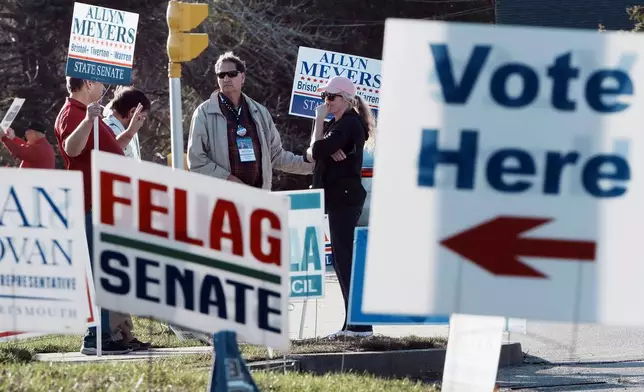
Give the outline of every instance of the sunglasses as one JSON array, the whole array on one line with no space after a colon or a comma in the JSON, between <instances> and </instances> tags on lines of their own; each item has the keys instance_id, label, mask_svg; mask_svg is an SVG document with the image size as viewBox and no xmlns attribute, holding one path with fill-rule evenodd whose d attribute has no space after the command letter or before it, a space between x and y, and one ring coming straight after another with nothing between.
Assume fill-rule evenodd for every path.
<instances>
[{"instance_id":1,"label":"sunglasses","mask_svg":"<svg viewBox=\"0 0 644 392\"><path fill-rule=\"evenodd\" d=\"M236 70L233 71L223 72L221 72L217 73L217 77L220 79L224 79L227 76L231 78L234 78L238 76L240 72Z\"/></svg>"},{"instance_id":2,"label":"sunglasses","mask_svg":"<svg viewBox=\"0 0 644 392\"><path fill-rule=\"evenodd\" d=\"M327 99L330 101L334 101L336 97L337 97L341 96L338 94L322 93L321 96L322 100L326 100Z\"/></svg>"}]
</instances>

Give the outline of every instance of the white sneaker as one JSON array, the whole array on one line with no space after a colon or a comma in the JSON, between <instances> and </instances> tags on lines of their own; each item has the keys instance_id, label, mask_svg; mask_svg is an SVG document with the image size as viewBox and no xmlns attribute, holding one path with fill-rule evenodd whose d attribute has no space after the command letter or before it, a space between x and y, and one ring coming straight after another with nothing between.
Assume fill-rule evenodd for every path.
<instances>
[{"instance_id":1,"label":"white sneaker","mask_svg":"<svg viewBox=\"0 0 644 392\"><path fill-rule=\"evenodd\" d=\"M324 338L326 339L335 339L346 336L348 331L342 330L335 333L329 335Z\"/></svg>"},{"instance_id":2,"label":"white sneaker","mask_svg":"<svg viewBox=\"0 0 644 392\"><path fill-rule=\"evenodd\" d=\"M354 337L370 337L374 335L373 331L369 331L359 332L347 330L348 331L342 331L346 334L343 336Z\"/></svg>"}]
</instances>

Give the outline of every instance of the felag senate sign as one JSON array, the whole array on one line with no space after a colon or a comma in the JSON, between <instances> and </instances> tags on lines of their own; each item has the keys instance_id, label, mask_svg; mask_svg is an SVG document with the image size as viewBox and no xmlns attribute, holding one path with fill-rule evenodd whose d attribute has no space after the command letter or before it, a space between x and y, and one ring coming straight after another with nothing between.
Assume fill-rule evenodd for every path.
<instances>
[{"instance_id":1,"label":"felag senate sign","mask_svg":"<svg viewBox=\"0 0 644 392\"><path fill-rule=\"evenodd\" d=\"M287 312L289 289L288 198L238 184L143 162L133 172L130 160L108 154L94 152L94 200L100 200L93 216L95 228L96 292L99 305L106 308L155 318L197 331L211 333L226 330L236 331L240 341L287 350L289 346Z\"/></svg>"}]
</instances>

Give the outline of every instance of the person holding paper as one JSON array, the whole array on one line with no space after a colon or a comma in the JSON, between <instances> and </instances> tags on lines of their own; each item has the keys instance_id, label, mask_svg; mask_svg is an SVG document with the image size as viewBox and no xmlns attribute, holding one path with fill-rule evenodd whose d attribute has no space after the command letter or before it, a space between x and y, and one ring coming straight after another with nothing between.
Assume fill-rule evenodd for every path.
<instances>
[{"instance_id":1,"label":"person holding paper","mask_svg":"<svg viewBox=\"0 0 644 392\"><path fill-rule=\"evenodd\" d=\"M15 133L13 129L9 127L5 132L0 127L0 139L10 152L12 156L22 160L19 168L48 169L55 169L55 153L53 147L46 138L47 130L45 126L37 122L30 122L25 133L26 142L19 138L15 137Z\"/></svg>"},{"instance_id":2,"label":"person holding paper","mask_svg":"<svg viewBox=\"0 0 644 392\"><path fill-rule=\"evenodd\" d=\"M272 187L273 169L296 174L311 174L313 165L303 157L283 149L280 136L268 110L242 92L246 69L245 63L230 51L220 56L215 65L219 89L212 94L209 100L201 104L193 113L188 142L187 160L189 170L195 172L268 190Z\"/></svg>"},{"instance_id":3,"label":"person holding paper","mask_svg":"<svg viewBox=\"0 0 644 392\"><path fill-rule=\"evenodd\" d=\"M77 170L82 172L84 184L85 222L90 261L93 257L92 194L91 187L91 154L94 144L94 119L99 118L98 125L99 150L119 155L124 155L123 148L107 124L100 119L102 108L99 102L103 95L105 87L102 83L67 77L67 89L70 94L58 115L55 125L56 138L67 170ZM132 351L132 347L116 341L111 337L110 312L101 308L100 317L102 332L102 354L107 355L116 355L125 354ZM81 349L81 353L88 355L96 355L97 349L97 334L96 327L90 327L85 335Z\"/></svg>"},{"instance_id":4,"label":"person holding paper","mask_svg":"<svg viewBox=\"0 0 644 392\"><path fill-rule=\"evenodd\" d=\"M345 77L335 77L330 79L326 85L318 89L322 94L322 99L326 102L316 108L316 118L310 147L307 151L308 159L315 161L313 180L313 188L324 188L325 208L328 215L334 268L341 288L345 305L345 320L342 329L330 337L341 336L373 336L373 326L362 326L347 325L347 316L352 266L354 234L366 197L366 193L361 180L363 153L367 140L373 145L374 120L368 105L361 97L356 95L357 89L351 80ZM325 124L325 119L329 113L333 115L333 119Z\"/></svg>"}]
</instances>

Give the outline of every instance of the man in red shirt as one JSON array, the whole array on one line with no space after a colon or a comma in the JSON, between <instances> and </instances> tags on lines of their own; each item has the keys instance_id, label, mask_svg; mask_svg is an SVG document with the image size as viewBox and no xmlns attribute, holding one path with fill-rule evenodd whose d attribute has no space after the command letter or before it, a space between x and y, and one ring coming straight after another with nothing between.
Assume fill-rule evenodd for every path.
<instances>
[{"instance_id":1,"label":"man in red shirt","mask_svg":"<svg viewBox=\"0 0 644 392\"><path fill-rule=\"evenodd\" d=\"M111 130L101 119L102 108L99 102L103 95L105 87L102 83L67 77L67 88L70 94L58 115L55 125L56 138L67 170L78 170L83 173L85 209L86 215L86 233L91 264L93 254L93 240L91 176L91 154L94 144L94 137L93 126L95 118L99 118L98 123L99 150L124 156L123 150L124 146L121 146ZM106 355L120 355L132 351L132 347L124 344L115 342L110 335L110 328L109 311L101 308L102 344L102 353ZM90 327L84 337L81 353L88 355L96 355L97 347L97 332L95 327Z\"/></svg>"},{"instance_id":2,"label":"man in red shirt","mask_svg":"<svg viewBox=\"0 0 644 392\"><path fill-rule=\"evenodd\" d=\"M12 156L22 160L20 168L55 169L55 153L53 148L46 138L46 129L41 123L33 122L29 124L25 134L26 142L19 138L15 138L15 133L13 129L9 128L4 132L0 127L0 139L10 152Z\"/></svg>"}]
</instances>

